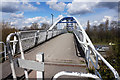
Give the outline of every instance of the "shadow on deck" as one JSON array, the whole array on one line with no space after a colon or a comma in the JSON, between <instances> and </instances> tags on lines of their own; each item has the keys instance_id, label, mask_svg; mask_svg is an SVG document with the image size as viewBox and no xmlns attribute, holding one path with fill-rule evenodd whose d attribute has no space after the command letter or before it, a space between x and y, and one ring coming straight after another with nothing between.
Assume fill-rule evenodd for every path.
<instances>
[{"instance_id":1,"label":"shadow on deck","mask_svg":"<svg viewBox=\"0 0 120 80\"><path fill-rule=\"evenodd\" d=\"M69 33L65 33L67 34L63 34L56 37L46 42L39 45L34 48L30 49L30 50L25 52L25 59L30 60L35 60L36 58L36 54L42 52L44 52L45 68L45 70L44 75L47 80L48 77L48 79L52 78L55 74L61 71L66 71L83 72L87 72L86 67L87 69L84 57L85 56L82 50L81 49L81 48L73 34ZM1 67L2 65L2 78L9 79L7 78L12 78L11 75L11 71L8 59L7 61L3 62L5 63L0 64ZM19 79L23 79L24 78L23 76L24 74L23 69L16 67L16 72L17 76ZM36 76L36 71L32 71L30 70L28 71L32 73L29 74L29 78L35 78ZM64 76L61 78L76 78L74 77L68 77ZM84 78L80 78L81 80ZM17 56L20 57L20 55Z\"/></svg>"}]
</instances>

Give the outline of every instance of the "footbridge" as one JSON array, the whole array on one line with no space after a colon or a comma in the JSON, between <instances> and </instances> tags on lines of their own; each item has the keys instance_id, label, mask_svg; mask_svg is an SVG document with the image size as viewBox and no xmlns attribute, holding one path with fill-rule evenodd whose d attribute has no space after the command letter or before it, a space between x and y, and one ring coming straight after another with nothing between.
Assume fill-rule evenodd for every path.
<instances>
[{"instance_id":1,"label":"footbridge","mask_svg":"<svg viewBox=\"0 0 120 80\"><path fill-rule=\"evenodd\" d=\"M115 80L120 80L119 74L117 72L101 55L95 48L90 39L83 28L75 17L62 17L57 21L46 31L37 30L27 31L21 31L9 34L6 40L6 43L1 42L1 44L4 44L4 51L0 53L3 54L3 58L6 60L4 62L0 64L0 68L2 67L1 79L12 79L16 80L23 79L29 80L27 79L42 79L40 80L47 79L51 79L55 80L59 78L66 79L70 78L75 79L79 79L83 80L84 79L88 80L90 78L101 80L103 80L100 73L99 72L100 67L98 62L101 61L109 68L114 75ZM92 73L88 72L88 68L89 70L91 68L95 71Z\"/></svg>"}]
</instances>

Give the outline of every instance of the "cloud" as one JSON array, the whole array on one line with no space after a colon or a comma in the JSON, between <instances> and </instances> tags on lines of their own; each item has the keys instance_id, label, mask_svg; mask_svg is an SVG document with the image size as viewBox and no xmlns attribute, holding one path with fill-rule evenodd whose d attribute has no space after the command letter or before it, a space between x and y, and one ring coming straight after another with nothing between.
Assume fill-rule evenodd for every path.
<instances>
[{"instance_id":1,"label":"cloud","mask_svg":"<svg viewBox=\"0 0 120 80\"><path fill-rule=\"evenodd\" d=\"M91 27L92 26L96 25L97 26L101 24L102 22L103 24L107 21L105 20L109 20L110 23L112 20L112 16L105 16L100 20L95 20L91 22L90 23Z\"/></svg>"},{"instance_id":2,"label":"cloud","mask_svg":"<svg viewBox=\"0 0 120 80\"><path fill-rule=\"evenodd\" d=\"M62 15L60 15L55 19L58 20L64 16Z\"/></svg>"},{"instance_id":3,"label":"cloud","mask_svg":"<svg viewBox=\"0 0 120 80\"><path fill-rule=\"evenodd\" d=\"M105 22L107 19L110 21L112 20L112 17L110 16L104 16L104 17L101 21L101 22Z\"/></svg>"},{"instance_id":4,"label":"cloud","mask_svg":"<svg viewBox=\"0 0 120 80\"><path fill-rule=\"evenodd\" d=\"M64 9L66 5L65 3L61 2L57 2L57 0L50 0L52 1L47 1L46 4L49 5L50 8L54 10L60 11L64 11Z\"/></svg>"},{"instance_id":5,"label":"cloud","mask_svg":"<svg viewBox=\"0 0 120 80\"><path fill-rule=\"evenodd\" d=\"M84 1L80 0L73 0L72 3L68 3L67 6L67 12L71 15L77 15L89 13L94 12L94 9L97 8L103 8L114 9L118 10L118 2L105 2L102 0L98 0L91 2L87 0Z\"/></svg>"},{"instance_id":6,"label":"cloud","mask_svg":"<svg viewBox=\"0 0 120 80\"><path fill-rule=\"evenodd\" d=\"M11 22L12 27L13 26L18 24L20 22L18 20L14 20L16 21Z\"/></svg>"},{"instance_id":7,"label":"cloud","mask_svg":"<svg viewBox=\"0 0 120 80\"><path fill-rule=\"evenodd\" d=\"M89 25L93 26L96 25L96 26L100 25L100 22L96 20L90 23L92 24Z\"/></svg>"},{"instance_id":8,"label":"cloud","mask_svg":"<svg viewBox=\"0 0 120 80\"><path fill-rule=\"evenodd\" d=\"M23 3L22 2L20 6L22 11L23 8L23 10L27 10L31 11L39 9L38 8L27 2Z\"/></svg>"},{"instance_id":9,"label":"cloud","mask_svg":"<svg viewBox=\"0 0 120 80\"><path fill-rule=\"evenodd\" d=\"M36 2L37 5L40 5L40 2Z\"/></svg>"},{"instance_id":10,"label":"cloud","mask_svg":"<svg viewBox=\"0 0 120 80\"><path fill-rule=\"evenodd\" d=\"M27 2L4 2L0 3L0 10L1 12L10 13L14 13L18 11L22 11L27 10L32 11L33 10L37 10L37 7L35 7L29 3Z\"/></svg>"},{"instance_id":11,"label":"cloud","mask_svg":"<svg viewBox=\"0 0 120 80\"><path fill-rule=\"evenodd\" d=\"M26 23L28 24L37 22L38 24L38 22L43 23L48 23L47 19L43 17L39 16L40 17L35 17L26 19L25 22Z\"/></svg>"},{"instance_id":12,"label":"cloud","mask_svg":"<svg viewBox=\"0 0 120 80\"><path fill-rule=\"evenodd\" d=\"M31 18L27 18L26 21L25 19L23 24L26 25L31 25L32 23L36 23L40 24L45 23L49 24L50 22L47 18L39 16Z\"/></svg>"},{"instance_id":13,"label":"cloud","mask_svg":"<svg viewBox=\"0 0 120 80\"><path fill-rule=\"evenodd\" d=\"M103 7L101 8L105 7L109 9L117 9L118 7L118 2L98 2L100 3L96 5L96 7L100 8Z\"/></svg>"},{"instance_id":14,"label":"cloud","mask_svg":"<svg viewBox=\"0 0 120 80\"><path fill-rule=\"evenodd\" d=\"M26 27L24 26L30 27L32 23L38 23L40 26L42 23L46 23L49 24L51 22L45 17L38 16L36 17L24 19L16 19L12 21L11 20L11 25L14 26L18 27L16 28L21 28Z\"/></svg>"},{"instance_id":15,"label":"cloud","mask_svg":"<svg viewBox=\"0 0 120 80\"><path fill-rule=\"evenodd\" d=\"M73 2L68 4L67 7L68 10L66 11L71 15L84 14L94 12L92 10L97 3L93 2L78 2L77 0L73 0Z\"/></svg>"},{"instance_id":16,"label":"cloud","mask_svg":"<svg viewBox=\"0 0 120 80\"><path fill-rule=\"evenodd\" d=\"M18 7L19 3L17 2L2 2L0 6L0 10L1 12L12 13L18 11L19 11L19 5Z\"/></svg>"},{"instance_id":17,"label":"cloud","mask_svg":"<svg viewBox=\"0 0 120 80\"><path fill-rule=\"evenodd\" d=\"M19 14L12 13L11 16L11 17L16 18L23 18L24 17L23 13L24 15L24 12L22 12Z\"/></svg>"}]
</instances>

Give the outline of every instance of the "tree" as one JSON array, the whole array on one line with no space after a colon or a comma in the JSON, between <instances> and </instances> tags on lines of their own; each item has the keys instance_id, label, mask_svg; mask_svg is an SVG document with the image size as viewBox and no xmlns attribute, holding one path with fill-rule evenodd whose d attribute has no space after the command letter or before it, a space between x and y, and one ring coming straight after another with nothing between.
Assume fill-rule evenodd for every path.
<instances>
[{"instance_id":1,"label":"tree","mask_svg":"<svg viewBox=\"0 0 120 80\"><path fill-rule=\"evenodd\" d=\"M112 21L110 25L111 28L116 28L118 26L118 22L116 21Z\"/></svg>"},{"instance_id":2,"label":"tree","mask_svg":"<svg viewBox=\"0 0 120 80\"><path fill-rule=\"evenodd\" d=\"M2 28L11 28L11 26L9 22L5 22L3 19L2 24Z\"/></svg>"},{"instance_id":3,"label":"tree","mask_svg":"<svg viewBox=\"0 0 120 80\"><path fill-rule=\"evenodd\" d=\"M24 29L22 30L29 30L30 28L26 26L22 28Z\"/></svg>"},{"instance_id":4,"label":"tree","mask_svg":"<svg viewBox=\"0 0 120 80\"><path fill-rule=\"evenodd\" d=\"M90 29L90 24L88 19L86 31L88 31L89 33Z\"/></svg>"},{"instance_id":5,"label":"tree","mask_svg":"<svg viewBox=\"0 0 120 80\"><path fill-rule=\"evenodd\" d=\"M31 27L29 28L32 29L39 29L38 26L40 25L37 23L32 23Z\"/></svg>"},{"instance_id":6,"label":"tree","mask_svg":"<svg viewBox=\"0 0 120 80\"><path fill-rule=\"evenodd\" d=\"M109 24L109 20L107 19L105 23L105 31L109 30L108 29Z\"/></svg>"},{"instance_id":7,"label":"tree","mask_svg":"<svg viewBox=\"0 0 120 80\"><path fill-rule=\"evenodd\" d=\"M92 37L90 37L91 33L90 28L90 24L88 19L86 31L89 37L92 39Z\"/></svg>"},{"instance_id":8,"label":"tree","mask_svg":"<svg viewBox=\"0 0 120 80\"><path fill-rule=\"evenodd\" d=\"M43 30L48 30L49 28L49 24L46 23L42 23L42 25L40 29Z\"/></svg>"}]
</instances>

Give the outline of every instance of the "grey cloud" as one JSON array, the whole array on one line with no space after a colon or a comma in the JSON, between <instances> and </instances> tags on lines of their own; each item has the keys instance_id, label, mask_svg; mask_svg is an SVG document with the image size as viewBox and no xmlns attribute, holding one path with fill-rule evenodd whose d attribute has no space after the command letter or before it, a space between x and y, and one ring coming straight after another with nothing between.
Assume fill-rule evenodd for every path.
<instances>
[{"instance_id":1,"label":"grey cloud","mask_svg":"<svg viewBox=\"0 0 120 80\"><path fill-rule=\"evenodd\" d=\"M97 2L99 3L93 2L77 2L73 1L73 2L68 4L67 7L68 8L67 11L70 15L78 15L82 14L80 15L94 12L93 10L96 8L105 8L112 9L118 11L118 2Z\"/></svg>"},{"instance_id":2,"label":"grey cloud","mask_svg":"<svg viewBox=\"0 0 120 80\"><path fill-rule=\"evenodd\" d=\"M101 2L99 3L95 6L99 8L100 7L105 7L111 9L117 9L118 7L118 2Z\"/></svg>"},{"instance_id":3,"label":"grey cloud","mask_svg":"<svg viewBox=\"0 0 120 80\"><path fill-rule=\"evenodd\" d=\"M91 13L93 11L84 10L80 10L82 11L70 12L68 13L71 15L75 15L82 14Z\"/></svg>"},{"instance_id":4,"label":"grey cloud","mask_svg":"<svg viewBox=\"0 0 120 80\"><path fill-rule=\"evenodd\" d=\"M19 3L13 2L2 2L0 6L0 10L1 12L12 13L19 11L18 4Z\"/></svg>"},{"instance_id":5,"label":"grey cloud","mask_svg":"<svg viewBox=\"0 0 120 80\"><path fill-rule=\"evenodd\" d=\"M4 6L6 7L2 7L2 11L0 12L12 13L19 11L19 10L20 9L16 8L9 6L9 9L8 6Z\"/></svg>"},{"instance_id":6,"label":"grey cloud","mask_svg":"<svg viewBox=\"0 0 120 80\"><path fill-rule=\"evenodd\" d=\"M22 11L27 10L32 11L33 10L37 10L37 7L35 7L29 3L25 2L27 3L17 2L4 2L0 3L0 11L3 12L10 13L14 13L18 11Z\"/></svg>"}]
</instances>

